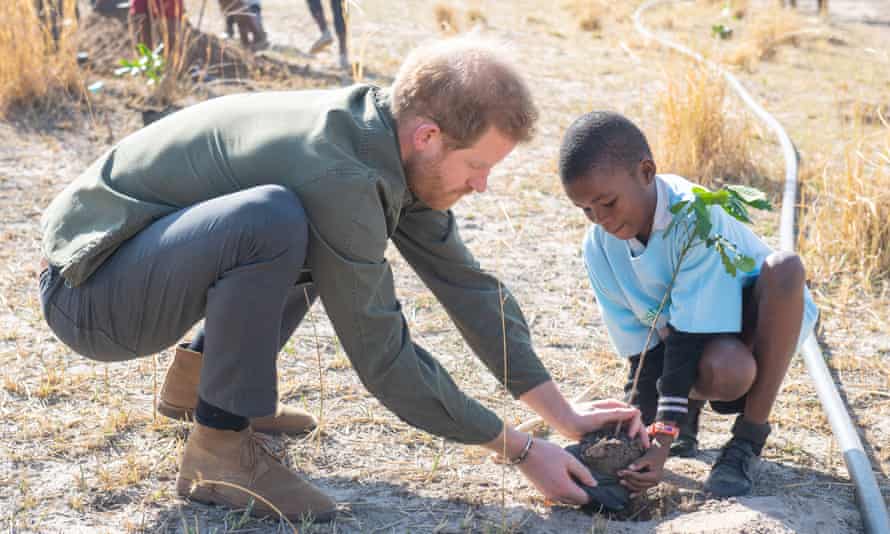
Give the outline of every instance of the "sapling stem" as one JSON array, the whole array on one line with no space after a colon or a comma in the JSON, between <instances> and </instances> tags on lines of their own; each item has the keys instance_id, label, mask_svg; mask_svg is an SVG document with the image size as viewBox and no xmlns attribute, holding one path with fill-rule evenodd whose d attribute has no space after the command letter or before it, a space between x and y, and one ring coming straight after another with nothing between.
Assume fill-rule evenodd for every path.
<instances>
[{"instance_id":1,"label":"sapling stem","mask_svg":"<svg viewBox=\"0 0 890 534\"><path fill-rule=\"evenodd\" d=\"M663 297L652 319L631 386L625 401L629 403L633 402L652 336L657 329L658 321L670 297L674 284L686 257L693 248L700 245L715 249L720 255L724 268L728 274L735 278L738 270L749 272L755 268L753 259L739 252L735 245L721 235L710 236L713 225L708 207L712 205L717 205L724 209L729 215L742 222L751 222L745 205L760 209L770 209L770 205L761 191L745 186L730 186L716 192L712 192L700 187L693 187L693 199L679 202L669 208L673 215L671 222L665 230L665 235L682 226L685 231L685 240ZM615 437L619 435L622 425L620 421L616 424ZM726 250L734 252L735 257L731 258Z\"/></svg>"},{"instance_id":2,"label":"sapling stem","mask_svg":"<svg viewBox=\"0 0 890 534\"><path fill-rule=\"evenodd\" d=\"M324 415L324 402L325 394L324 373L323 368L316 322L312 319L310 319L313 329L314 342L316 351L319 379L319 408L318 421L315 433L317 446L321 444L321 434L323 429ZM312 303L307 290L304 286L303 290L307 308L307 314L309 314Z\"/></svg>"},{"instance_id":3,"label":"sapling stem","mask_svg":"<svg viewBox=\"0 0 890 534\"><path fill-rule=\"evenodd\" d=\"M636 395L638 382L646 357L653 333L657 330L657 324L660 317L669 298L674 284L685 256L693 246L694 234L687 238L687 242L674 269L671 279L666 289L658 308L655 313L647 335L633 379L631 389L626 396L625 401L630 404ZM616 425L615 434L616 438L620 433L622 425L620 420Z\"/></svg>"}]
</instances>

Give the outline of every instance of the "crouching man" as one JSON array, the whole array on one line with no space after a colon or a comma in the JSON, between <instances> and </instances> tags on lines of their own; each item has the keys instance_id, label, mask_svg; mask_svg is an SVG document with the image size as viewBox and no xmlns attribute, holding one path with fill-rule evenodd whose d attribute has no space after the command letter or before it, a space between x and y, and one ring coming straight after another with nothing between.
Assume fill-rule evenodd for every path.
<instances>
[{"instance_id":1,"label":"crouching man","mask_svg":"<svg viewBox=\"0 0 890 534\"><path fill-rule=\"evenodd\" d=\"M244 507L251 496L230 486L195 482L212 479L242 486L262 496L290 518L332 519L337 508L330 498L271 455L256 441L254 432L297 433L313 427L312 416L278 402L276 357L318 295L352 364L368 391L408 424L446 438L503 452L546 497L568 503L586 503L586 494L572 479L594 484L586 468L559 447L507 427L493 412L462 392L435 359L412 340L394 290L392 271L383 254L390 239L442 304L470 347L507 389L563 434L574 439L608 422L623 420L632 435L642 430L638 411L618 402L580 409L567 404L532 348L528 327L515 300L506 292L503 332L497 279L483 271L462 242L450 207L466 194L485 191L490 170L531 135L538 115L524 81L495 46L467 39L438 42L416 50L404 62L391 88L384 90L366 85L330 90L241 94L211 100L185 109L123 139L89 167L52 202L43 216L45 269L40 284L43 311L50 328L70 349L98 361L121 361L146 356L172 346L201 319L204 325L190 345L178 347L162 393L161 412L176 417L195 417L176 480L179 495L229 507ZM255 513L272 513L265 503L256 502ZM504 370L504 334L509 374Z\"/></svg>"}]
</instances>

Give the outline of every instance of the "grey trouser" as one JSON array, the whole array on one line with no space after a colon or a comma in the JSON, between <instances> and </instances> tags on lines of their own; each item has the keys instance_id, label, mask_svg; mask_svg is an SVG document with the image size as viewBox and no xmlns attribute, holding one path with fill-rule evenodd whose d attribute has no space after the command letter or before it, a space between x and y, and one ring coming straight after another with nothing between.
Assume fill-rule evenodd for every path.
<instances>
[{"instance_id":1,"label":"grey trouser","mask_svg":"<svg viewBox=\"0 0 890 534\"><path fill-rule=\"evenodd\" d=\"M307 254L308 222L299 198L282 186L262 186L202 202L159 219L120 246L87 281L75 288L69 287L53 266L40 275L41 304L47 323L59 339L77 353L99 361L122 361L153 354L173 345L198 321L205 318L204 360L200 380L199 395L210 404L247 418L272 414L278 402L276 356L308 310L304 284L298 284ZM309 289L310 304L316 295Z\"/></svg>"}]
</instances>

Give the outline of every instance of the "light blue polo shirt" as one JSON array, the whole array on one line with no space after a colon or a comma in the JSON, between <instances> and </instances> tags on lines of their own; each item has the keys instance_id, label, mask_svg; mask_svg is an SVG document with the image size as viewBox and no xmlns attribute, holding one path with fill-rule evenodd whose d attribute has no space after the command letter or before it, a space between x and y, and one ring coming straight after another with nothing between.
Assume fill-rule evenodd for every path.
<instances>
[{"instance_id":1,"label":"light blue polo shirt","mask_svg":"<svg viewBox=\"0 0 890 534\"><path fill-rule=\"evenodd\" d=\"M677 202L694 198L692 191L694 184L679 176L664 174L655 176L657 195L656 211L649 241L645 246L636 239L622 240L610 235L599 225L592 224L583 242L583 256L590 280L613 346L619 355L626 357L638 354L643 350L650 325L668 286L683 244L681 232L674 230L665 236L665 230L672 218L669 208ZM735 278L724 270L719 253L702 245L694 247L687 255L680 269L669 300L658 322L658 329L669 323L677 330L692 333L740 333L742 325L742 290L756 281L764 259L773 251L748 226L730 216L720 206L711 206L712 234L721 234L736 246L740 252L753 258L758 268L749 273L739 271ZM798 343L798 348L813 329L818 313L809 291L805 288L804 316ZM661 340L654 333L648 347L655 347Z\"/></svg>"}]
</instances>

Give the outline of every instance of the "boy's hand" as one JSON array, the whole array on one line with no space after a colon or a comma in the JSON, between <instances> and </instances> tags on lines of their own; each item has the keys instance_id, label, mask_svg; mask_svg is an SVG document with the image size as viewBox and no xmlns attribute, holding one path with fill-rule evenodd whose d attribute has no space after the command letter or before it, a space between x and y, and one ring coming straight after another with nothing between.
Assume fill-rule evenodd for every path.
<instances>
[{"instance_id":1,"label":"boy's hand","mask_svg":"<svg viewBox=\"0 0 890 534\"><path fill-rule=\"evenodd\" d=\"M658 442L653 444L641 458L631 464L624 470L617 471L617 475L621 478L620 484L629 490L633 499L642 492L660 483L664 474L664 465L670 453L670 439L659 435Z\"/></svg>"},{"instance_id":2,"label":"boy's hand","mask_svg":"<svg viewBox=\"0 0 890 534\"><path fill-rule=\"evenodd\" d=\"M623 402L612 399L608 399L572 405L573 415L565 426L556 430L569 439L580 440L585 434L599 429L607 424L621 422L622 428L631 438L639 437L644 447L649 448L649 436L643 423L638 409Z\"/></svg>"}]
</instances>

